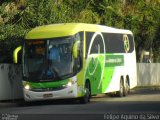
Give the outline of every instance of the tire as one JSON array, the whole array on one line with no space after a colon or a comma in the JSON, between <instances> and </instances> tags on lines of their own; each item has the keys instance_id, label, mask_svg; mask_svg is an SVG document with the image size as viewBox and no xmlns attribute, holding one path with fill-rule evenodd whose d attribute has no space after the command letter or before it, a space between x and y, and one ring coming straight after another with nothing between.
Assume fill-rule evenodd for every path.
<instances>
[{"instance_id":1,"label":"tire","mask_svg":"<svg viewBox=\"0 0 160 120\"><path fill-rule=\"evenodd\" d=\"M84 98L83 96L80 100L80 103L85 104L89 103L90 102L91 94L90 89L90 85L88 81L87 81L85 85L85 93Z\"/></svg>"},{"instance_id":2,"label":"tire","mask_svg":"<svg viewBox=\"0 0 160 120\"><path fill-rule=\"evenodd\" d=\"M129 94L130 93L130 89L129 80L126 80L126 93Z\"/></svg>"},{"instance_id":3,"label":"tire","mask_svg":"<svg viewBox=\"0 0 160 120\"><path fill-rule=\"evenodd\" d=\"M125 83L124 86L123 96L127 96L128 92L127 88L128 89L127 87L127 83Z\"/></svg>"},{"instance_id":4,"label":"tire","mask_svg":"<svg viewBox=\"0 0 160 120\"><path fill-rule=\"evenodd\" d=\"M124 95L125 96L129 94L130 90L129 77L127 74L125 82Z\"/></svg>"},{"instance_id":5,"label":"tire","mask_svg":"<svg viewBox=\"0 0 160 120\"><path fill-rule=\"evenodd\" d=\"M120 89L116 94L116 96L121 97L125 96L124 95L124 85L121 77L120 84Z\"/></svg>"}]
</instances>

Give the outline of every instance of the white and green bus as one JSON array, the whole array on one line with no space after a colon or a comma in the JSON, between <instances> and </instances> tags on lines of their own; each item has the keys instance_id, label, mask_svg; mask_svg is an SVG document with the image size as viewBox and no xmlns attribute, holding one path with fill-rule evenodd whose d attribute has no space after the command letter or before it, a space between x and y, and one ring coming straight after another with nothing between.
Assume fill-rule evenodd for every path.
<instances>
[{"instance_id":1,"label":"white and green bus","mask_svg":"<svg viewBox=\"0 0 160 120\"><path fill-rule=\"evenodd\" d=\"M29 32L26 35L22 46L17 47L14 52L14 60L16 64L18 57L18 53L22 48L23 80L23 87L24 99L27 101L43 100L56 99L61 99L78 98L81 102L85 103L89 102L91 96L103 93L113 93L121 97L127 95L131 89L137 85L136 64L136 57L135 53L134 40L132 32L128 30L118 29L100 25L89 24L79 23L66 23L62 24L58 24L48 25L37 27L33 29Z\"/></svg>"}]
</instances>

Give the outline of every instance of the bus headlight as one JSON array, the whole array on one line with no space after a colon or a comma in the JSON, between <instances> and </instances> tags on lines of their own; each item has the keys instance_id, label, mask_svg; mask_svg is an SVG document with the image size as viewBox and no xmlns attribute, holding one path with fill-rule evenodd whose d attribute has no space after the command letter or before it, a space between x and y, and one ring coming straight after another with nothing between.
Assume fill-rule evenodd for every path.
<instances>
[{"instance_id":1,"label":"bus headlight","mask_svg":"<svg viewBox=\"0 0 160 120\"><path fill-rule=\"evenodd\" d=\"M66 87L70 87L76 82L70 81L65 85L62 86Z\"/></svg>"},{"instance_id":2,"label":"bus headlight","mask_svg":"<svg viewBox=\"0 0 160 120\"><path fill-rule=\"evenodd\" d=\"M29 91L30 87L29 85L25 85L24 87L27 91L28 89Z\"/></svg>"},{"instance_id":3,"label":"bus headlight","mask_svg":"<svg viewBox=\"0 0 160 120\"><path fill-rule=\"evenodd\" d=\"M67 84L68 87L72 86L72 84L73 84L70 80Z\"/></svg>"},{"instance_id":4,"label":"bus headlight","mask_svg":"<svg viewBox=\"0 0 160 120\"><path fill-rule=\"evenodd\" d=\"M77 77L73 77L67 84L63 85L63 87L70 87L76 83L77 81Z\"/></svg>"}]
</instances>

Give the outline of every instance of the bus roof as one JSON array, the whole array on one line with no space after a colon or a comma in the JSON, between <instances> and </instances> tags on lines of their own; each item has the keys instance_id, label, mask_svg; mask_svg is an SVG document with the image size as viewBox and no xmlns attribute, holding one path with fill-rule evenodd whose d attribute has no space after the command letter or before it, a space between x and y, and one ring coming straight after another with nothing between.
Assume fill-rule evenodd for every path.
<instances>
[{"instance_id":1,"label":"bus roof","mask_svg":"<svg viewBox=\"0 0 160 120\"><path fill-rule=\"evenodd\" d=\"M128 30L120 29L118 29L106 26L93 24L79 23L64 23L60 24L55 24L40 26L33 29L26 34L25 39L37 39L52 38L59 37L70 36L76 34L78 32L82 31L97 32L95 31L110 33L117 33L128 34L132 34L132 32Z\"/></svg>"}]
</instances>

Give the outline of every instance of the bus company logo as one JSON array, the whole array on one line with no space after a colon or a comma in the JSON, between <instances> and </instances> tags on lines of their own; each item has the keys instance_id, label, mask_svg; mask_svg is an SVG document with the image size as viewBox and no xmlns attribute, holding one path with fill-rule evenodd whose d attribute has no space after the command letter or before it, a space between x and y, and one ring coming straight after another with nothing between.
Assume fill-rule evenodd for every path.
<instances>
[{"instance_id":1,"label":"bus company logo","mask_svg":"<svg viewBox=\"0 0 160 120\"><path fill-rule=\"evenodd\" d=\"M124 49L127 54L130 49L130 46L129 39L127 35L123 35L124 48Z\"/></svg>"}]
</instances>

